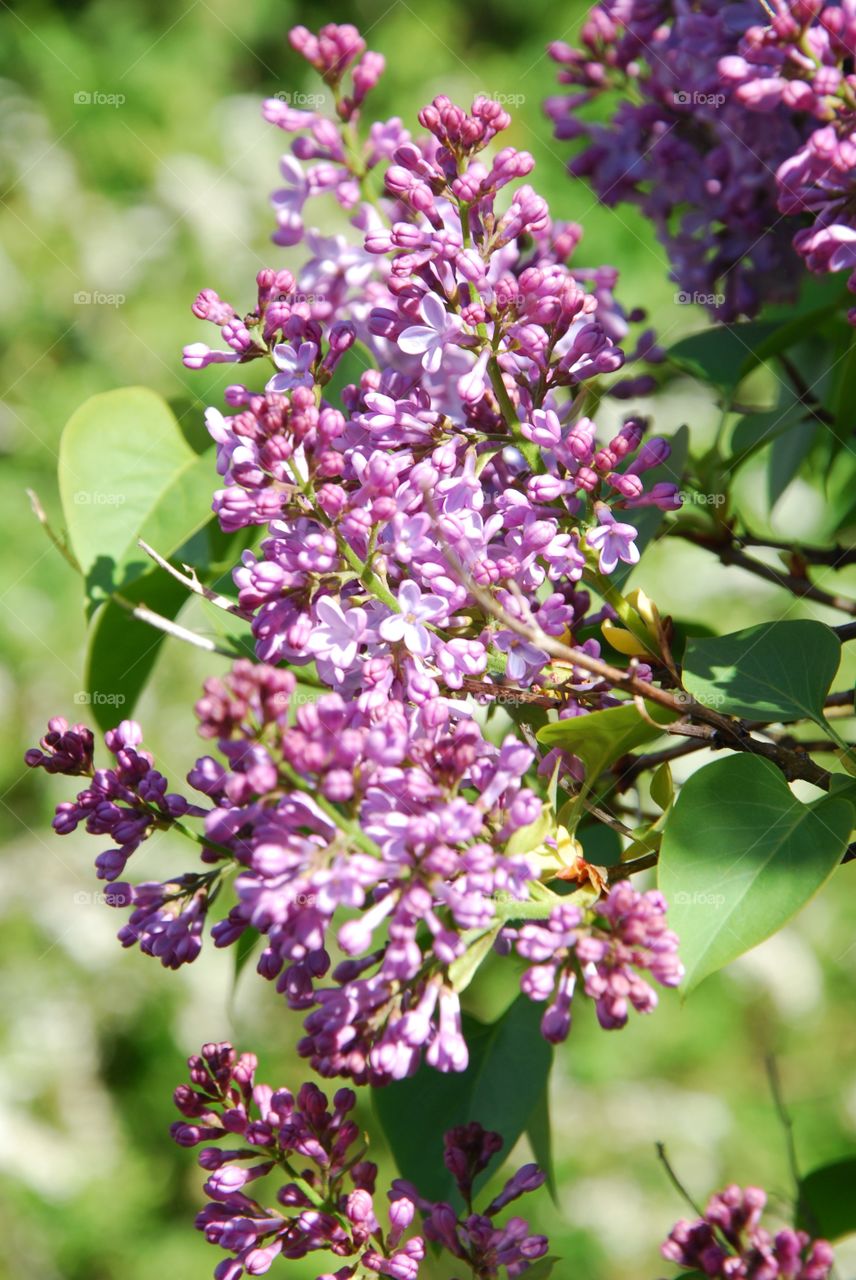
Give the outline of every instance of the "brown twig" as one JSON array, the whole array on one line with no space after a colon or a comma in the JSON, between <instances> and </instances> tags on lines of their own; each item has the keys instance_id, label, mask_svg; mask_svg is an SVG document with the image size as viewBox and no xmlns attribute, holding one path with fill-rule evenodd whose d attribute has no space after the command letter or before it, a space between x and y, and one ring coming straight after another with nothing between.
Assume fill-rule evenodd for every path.
<instances>
[{"instance_id":1,"label":"brown twig","mask_svg":"<svg viewBox=\"0 0 856 1280\"><path fill-rule=\"evenodd\" d=\"M847 614L856 617L856 600L825 591L805 577L778 570L748 555L739 548L739 539L732 536L724 538L679 525L670 529L669 533L715 554L723 565L738 567L780 588L787 590L799 598L805 598Z\"/></svg>"}]
</instances>

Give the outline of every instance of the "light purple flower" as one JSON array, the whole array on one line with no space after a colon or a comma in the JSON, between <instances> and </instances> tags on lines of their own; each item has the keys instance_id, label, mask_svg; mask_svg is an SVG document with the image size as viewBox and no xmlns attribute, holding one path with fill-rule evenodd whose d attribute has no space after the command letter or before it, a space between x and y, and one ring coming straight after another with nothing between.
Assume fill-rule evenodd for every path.
<instances>
[{"instance_id":1,"label":"light purple flower","mask_svg":"<svg viewBox=\"0 0 856 1280\"><path fill-rule=\"evenodd\" d=\"M635 543L639 533L632 525L618 522L606 504L597 504L599 527L586 533L586 541L591 548L599 553L599 567L601 572L607 574L612 573L620 560L633 566L640 560L640 553Z\"/></svg>"},{"instance_id":2,"label":"light purple flower","mask_svg":"<svg viewBox=\"0 0 856 1280\"><path fill-rule=\"evenodd\" d=\"M277 344L273 351L273 360L280 372L274 375L265 386L268 392L281 393L295 388L312 386L314 380L311 367L319 352L315 344L310 342L301 342L298 348L288 343Z\"/></svg>"},{"instance_id":3,"label":"light purple flower","mask_svg":"<svg viewBox=\"0 0 856 1280\"><path fill-rule=\"evenodd\" d=\"M422 365L428 372L436 373L440 368L444 347L450 343L460 330L462 322L458 316L449 313L438 296L432 293L425 293L420 304L420 313L426 324L406 327L398 337L398 347L408 355L422 355Z\"/></svg>"},{"instance_id":4,"label":"light purple flower","mask_svg":"<svg viewBox=\"0 0 856 1280\"><path fill-rule=\"evenodd\" d=\"M324 597L315 604L315 615L319 621L309 638L306 648L317 657L330 660L340 676L354 664L359 647L367 628L367 615L365 610L359 607L343 610L340 604L328 597Z\"/></svg>"},{"instance_id":5,"label":"light purple flower","mask_svg":"<svg viewBox=\"0 0 856 1280\"><path fill-rule=\"evenodd\" d=\"M390 642L403 641L408 650L416 656L425 657L431 652L432 643L430 634L424 623L440 621L447 611L447 602L440 597L432 594L423 595L415 582L405 581L399 589L398 602L400 612L385 619L380 625L379 632L382 638Z\"/></svg>"}]
</instances>

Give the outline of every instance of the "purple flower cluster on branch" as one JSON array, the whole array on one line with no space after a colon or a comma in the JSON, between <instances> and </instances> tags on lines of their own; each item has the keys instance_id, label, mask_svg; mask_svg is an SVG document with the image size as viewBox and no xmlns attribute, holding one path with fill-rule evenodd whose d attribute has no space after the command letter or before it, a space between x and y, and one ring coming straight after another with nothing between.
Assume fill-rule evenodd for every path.
<instances>
[{"instance_id":1,"label":"purple flower cluster on branch","mask_svg":"<svg viewBox=\"0 0 856 1280\"><path fill-rule=\"evenodd\" d=\"M206 418L223 484L213 504L225 532L260 525L263 537L234 570L240 613L251 620L258 662L240 660L224 680L209 680L197 708L202 736L217 746L187 774L193 797L169 793L130 720L107 736L116 761L58 812L55 827L111 837L96 863L114 906L131 910L119 938L174 967L197 957L208 917L216 946L226 947L256 930L264 940L258 967L305 1019L299 1050L319 1075L381 1084L413 1074L423 1058L438 1071L462 1071L468 1063L459 1003L471 947L509 949L505 928L570 906L544 883L556 874L555 840L534 834L556 759L510 734L493 743L476 713L500 694L539 697L568 717L616 704L611 686L540 647L615 617L607 576L640 559L633 513L646 505L672 511L680 501L676 482L651 477L671 455L668 440L646 437L646 420L633 412L602 441L587 410L607 394L635 397L650 388L649 374L616 383L631 322L614 298L614 270L576 270L570 262L582 229L552 220L546 203L527 182L533 157L500 143L511 120L499 102L478 95L468 112L441 95L419 113L418 136L394 119L361 129L365 99L384 65L352 27L329 25L316 36L297 27L291 43L321 76L335 107L330 116L269 100L264 115L295 140L283 166L290 191L274 195L280 243L304 241L311 256L303 271L259 271L254 310L243 316L210 288L199 293L192 310L219 330L222 346L186 348L186 365L263 363L264 388L227 387L228 417L209 407ZM123 879L130 856L155 832L168 829L196 841L202 867L136 885ZM28 763L73 775L91 773L92 738L56 720ZM599 1008L619 1008L621 984L649 953L606 937L631 927L618 919L591 933L604 948ZM306 225L308 198L325 192L349 212L357 237L321 238ZM649 331L638 342L634 358L654 365L661 355ZM347 353L355 381L329 394ZM586 655L599 657L600 642L590 634L580 641ZM579 914L579 953L593 918ZM604 602L594 613L587 584Z\"/></svg>"},{"instance_id":2,"label":"purple flower cluster on branch","mask_svg":"<svg viewBox=\"0 0 856 1280\"><path fill-rule=\"evenodd\" d=\"M762 301L787 300L800 282L793 250L813 273L850 271L849 289L856 291L856 222L853 212L856 183L856 13L846 0L773 0L765 6L740 0L698 0L678 5L668 0L603 0L591 10L581 32L581 48L557 42L550 50L571 93L547 100L558 137L585 141L569 167L574 175L588 177L603 202L633 201L650 218L669 255L673 276L688 300L704 303L722 321L756 313ZM591 99L618 90L623 99L607 124L588 121L580 111Z\"/></svg>"},{"instance_id":3,"label":"purple flower cluster on branch","mask_svg":"<svg viewBox=\"0 0 856 1280\"><path fill-rule=\"evenodd\" d=\"M658 994L640 975L647 971L662 987L677 987L684 973L677 955L678 938L665 924L666 902L656 890L640 893L625 882L615 885L594 908L594 921L586 926L581 908L570 903L556 907L547 922L526 924L516 934L516 951L532 964L521 978L521 990L534 1001L551 1001L542 1020L542 1034L554 1044L565 1040L571 1027L571 1003L579 980L585 995L594 1000L599 1024L607 1030L625 1026L631 1007L642 1014L654 1011Z\"/></svg>"},{"instance_id":4,"label":"purple flower cluster on branch","mask_svg":"<svg viewBox=\"0 0 856 1280\"><path fill-rule=\"evenodd\" d=\"M445 1134L445 1158L468 1208L467 1216L460 1220L450 1204L426 1201L410 1184L395 1180L387 1194L386 1227L381 1226L377 1196L377 1166L369 1160L352 1112L358 1099L351 1089L339 1089L332 1102L312 1083L304 1084L296 1095L255 1082L256 1058L225 1043L204 1045L200 1055L189 1058L190 1083L177 1088L174 1101L183 1118L172 1126L172 1138L183 1147L203 1145L198 1162L208 1175L204 1188L209 1201L195 1221L208 1240L231 1255L216 1266L214 1280L238 1280L243 1275L264 1275L279 1257L292 1261L316 1252L331 1255L335 1269L319 1274L316 1280L346 1280L369 1273L401 1280L416 1280L425 1251L423 1238L412 1230L417 1207L425 1217L425 1236L468 1265L481 1280L524 1274L531 1262L546 1254L547 1239L530 1233L526 1221L516 1216L500 1226L494 1219L511 1202L542 1185L545 1176L533 1165L522 1166L481 1214L472 1211L472 1182L502 1146L501 1138L473 1123ZM247 1192L251 1186L270 1176L280 1180L273 1206L263 1205Z\"/></svg>"},{"instance_id":5,"label":"purple flower cluster on branch","mask_svg":"<svg viewBox=\"0 0 856 1280\"><path fill-rule=\"evenodd\" d=\"M803 1231L783 1229L773 1235L759 1223L768 1198L761 1188L731 1185L710 1198L702 1218L678 1222L661 1248L663 1256L687 1269L724 1280L828 1280L834 1261L833 1250L826 1240L813 1240Z\"/></svg>"},{"instance_id":6,"label":"purple flower cluster on branch","mask_svg":"<svg viewBox=\"0 0 856 1280\"><path fill-rule=\"evenodd\" d=\"M511 122L500 104L479 96L468 112L441 96L419 114L425 134L413 139L397 119L372 128L361 142L358 125L363 95L337 96L337 119L294 109L275 99L266 104L265 116L297 138L286 164L300 186L301 202L289 202L288 243L304 238L313 257L301 273L261 271L256 309L243 320L210 289L199 294L193 311L219 327L227 350L187 347L186 364L264 359L274 368L262 393L234 384L225 391L230 417L211 407L206 414L224 484L213 504L225 530L260 524L267 531L259 552L247 552L236 574L240 605L251 617L260 659L299 665L314 661L323 682L350 697L385 680L395 696L417 699L499 676L529 685L550 667L546 654L521 650L513 633L498 626L472 593L475 584L501 609L514 608L514 595L539 596L538 625L552 636L582 627L589 598L578 587L588 566L607 574L639 557L631 511L648 504L671 510L680 504L677 484L645 477L669 458L670 445L660 438L641 443L647 422L634 415L603 445L585 409L590 394L637 395L653 385L648 375L600 385L622 367L629 320L614 299L615 270L576 270L568 263L582 229L551 220L546 202L526 183L533 158L510 147L481 158ZM292 42L334 87L355 58L372 59L353 29L330 27L315 38L300 28ZM342 236L322 241L303 224L305 196L332 191L361 235L355 245ZM323 395L340 359L356 343L366 369L334 405ZM655 363L661 356L649 331L637 343L635 357Z\"/></svg>"},{"instance_id":7,"label":"purple flower cluster on branch","mask_svg":"<svg viewBox=\"0 0 856 1280\"><path fill-rule=\"evenodd\" d=\"M780 212L812 221L794 236L794 245L810 271L817 273L849 271L848 290L856 292L856 96L856 10L849 0L839 3L817 0L773 0L774 17L768 25L754 24L746 31L734 55L722 60L719 69L724 81L733 88L736 103L767 116L784 110L809 122L800 145L781 163L776 174ZM856 324L856 307L848 317Z\"/></svg>"},{"instance_id":8,"label":"purple flower cluster on branch","mask_svg":"<svg viewBox=\"0 0 856 1280\"><path fill-rule=\"evenodd\" d=\"M500 747L489 743L462 706L437 697L411 705L369 693L348 702L334 692L296 703L294 674L242 659L225 681L210 679L197 708L202 736L216 742L220 757L201 756L187 777L203 805L172 794L139 745L139 729L129 721L106 737L117 758L113 769L95 771L92 785L71 804L60 804L55 826L63 834L82 822L97 836L109 834L117 845L96 858L97 874L111 882L110 904L133 912L118 936L173 967L197 957L208 911L231 876L235 905L211 927L217 946L233 945L250 928L265 936L258 971L276 984L291 1008L305 1013L305 1036L298 1047L319 1074L378 1084L414 1073L422 1057L440 1071L461 1071L468 1065L455 968L478 938L498 937L501 951L515 935L522 954L540 963L523 984L530 996L547 999L546 973L561 974L556 1004L545 1020L545 1034L553 1040L569 980L564 966L573 949L604 1025L619 1025L625 996L638 1008L653 1008L653 995L633 970L646 967L667 986L679 980L673 937L664 927L662 899L622 885L587 915L542 885L536 905L531 893L544 869L538 856L509 853L509 843L538 821L543 802L523 781L536 760L533 751L510 735ZM129 858L152 830L170 828L197 840L203 869L136 885L118 880ZM544 926L525 925L517 936L506 922L534 912L550 919ZM203 819L202 831L190 831L183 818ZM69 772L75 773L78 756L69 748Z\"/></svg>"}]
</instances>

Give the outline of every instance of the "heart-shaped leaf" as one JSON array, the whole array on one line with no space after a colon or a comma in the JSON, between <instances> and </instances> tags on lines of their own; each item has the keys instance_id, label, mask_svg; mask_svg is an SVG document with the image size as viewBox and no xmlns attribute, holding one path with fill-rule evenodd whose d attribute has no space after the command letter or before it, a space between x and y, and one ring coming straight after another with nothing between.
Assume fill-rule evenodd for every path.
<instances>
[{"instance_id":1,"label":"heart-shaped leaf","mask_svg":"<svg viewBox=\"0 0 856 1280\"><path fill-rule=\"evenodd\" d=\"M74 412L61 436L59 463L59 486L70 544L85 577L89 596L97 600L126 587L150 568L150 562L137 546L140 535L167 557L211 519L211 495L217 480L211 453L199 455L190 447L167 403L145 387L121 388L94 396Z\"/></svg>"},{"instance_id":2,"label":"heart-shaped leaf","mask_svg":"<svg viewBox=\"0 0 856 1280\"><path fill-rule=\"evenodd\" d=\"M659 861L659 885L669 904L669 922L680 938L680 954L686 970L684 985L686 991L781 928L819 890L841 860L853 823L853 807L845 800L827 796L809 806L802 803L791 792L781 773L769 761L742 753L710 764L688 778L666 822Z\"/></svg>"}]
</instances>

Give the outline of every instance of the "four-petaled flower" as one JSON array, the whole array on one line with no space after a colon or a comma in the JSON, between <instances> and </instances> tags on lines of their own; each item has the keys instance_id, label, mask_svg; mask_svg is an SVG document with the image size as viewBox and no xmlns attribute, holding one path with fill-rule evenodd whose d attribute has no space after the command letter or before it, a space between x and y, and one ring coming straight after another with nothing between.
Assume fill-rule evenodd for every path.
<instances>
[{"instance_id":1,"label":"four-petaled flower","mask_svg":"<svg viewBox=\"0 0 856 1280\"><path fill-rule=\"evenodd\" d=\"M301 342L298 348L288 343L277 344L272 352L274 362L280 371L269 380L266 386L268 392L281 393L302 386L313 386L314 378L311 367L318 354L318 349L313 342Z\"/></svg>"},{"instance_id":2,"label":"four-petaled flower","mask_svg":"<svg viewBox=\"0 0 856 1280\"><path fill-rule=\"evenodd\" d=\"M315 613L320 623L313 630L305 647L318 658L330 660L340 678L355 662L359 647L367 629L367 614L363 608L357 607L345 610L335 600L326 597L319 600L315 606Z\"/></svg>"},{"instance_id":3,"label":"four-petaled flower","mask_svg":"<svg viewBox=\"0 0 856 1280\"><path fill-rule=\"evenodd\" d=\"M449 313L441 300L435 293L425 293L420 304L420 313L426 324L410 326L402 331L398 339L398 347L407 354L413 355L422 354L422 366L429 372L436 373L440 368L444 346L449 344L461 329L462 322L460 317Z\"/></svg>"},{"instance_id":4,"label":"four-petaled flower","mask_svg":"<svg viewBox=\"0 0 856 1280\"><path fill-rule=\"evenodd\" d=\"M431 594L423 595L417 584L407 580L400 587L397 600L400 612L384 619L379 628L380 637L389 642L403 641L410 653L425 658L431 651L432 646L430 634L424 623L440 621L448 610L447 602L441 597Z\"/></svg>"},{"instance_id":5,"label":"four-petaled flower","mask_svg":"<svg viewBox=\"0 0 856 1280\"><path fill-rule=\"evenodd\" d=\"M629 524L618 522L606 504L598 503L595 508L600 527L587 531L586 538L588 546L599 553L599 568L602 573L609 574L614 571L619 560L634 566L640 560L640 553L635 543L638 533L635 527Z\"/></svg>"}]
</instances>

